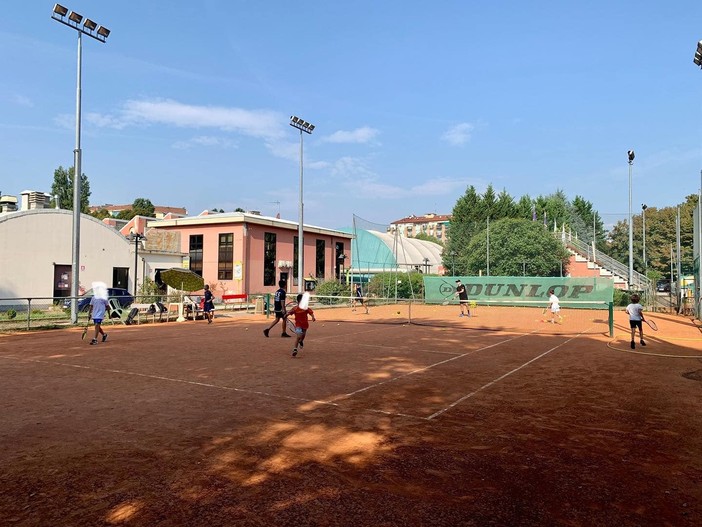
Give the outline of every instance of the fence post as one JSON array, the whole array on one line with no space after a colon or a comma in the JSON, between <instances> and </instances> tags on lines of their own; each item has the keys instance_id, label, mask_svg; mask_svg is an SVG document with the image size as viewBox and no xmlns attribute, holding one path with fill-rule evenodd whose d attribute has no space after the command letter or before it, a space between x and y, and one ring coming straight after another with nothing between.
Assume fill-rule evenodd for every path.
<instances>
[{"instance_id":1,"label":"fence post","mask_svg":"<svg viewBox=\"0 0 702 527\"><path fill-rule=\"evenodd\" d=\"M27 331L31 330L30 329L31 313L31 298L28 298L27 315Z\"/></svg>"},{"instance_id":2,"label":"fence post","mask_svg":"<svg viewBox=\"0 0 702 527\"><path fill-rule=\"evenodd\" d=\"M614 315L613 302L609 302L609 334L610 338L614 338Z\"/></svg>"}]
</instances>

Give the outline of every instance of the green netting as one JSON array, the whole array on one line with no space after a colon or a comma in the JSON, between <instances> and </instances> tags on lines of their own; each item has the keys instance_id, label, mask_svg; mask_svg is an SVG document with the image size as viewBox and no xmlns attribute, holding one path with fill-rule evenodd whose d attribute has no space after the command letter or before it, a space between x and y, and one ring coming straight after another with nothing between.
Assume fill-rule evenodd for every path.
<instances>
[{"instance_id":1,"label":"green netting","mask_svg":"<svg viewBox=\"0 0 702 527\"><path fill-rule=\"evenodd\" d=\"M426 303L440 303L453 297L456 287L455 280L460 279L465 286L470 300L480 303L494 301L512 305L528 305L537 300L549 301L549 289L553 289L561 305L568 307L583 308L594 307L587 303L606 304L613 301L613 283L611 279L595 277L585 278L537 277L478 277L472 276L446 277L424 276L424 294Z\"/></svg>"}]
</instances>

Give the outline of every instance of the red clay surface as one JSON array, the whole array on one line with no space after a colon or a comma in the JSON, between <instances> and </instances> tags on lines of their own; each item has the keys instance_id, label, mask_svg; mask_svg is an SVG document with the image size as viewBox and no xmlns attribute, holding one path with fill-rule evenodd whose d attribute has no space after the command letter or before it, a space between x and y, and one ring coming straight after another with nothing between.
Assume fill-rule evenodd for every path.
<instances>
[{"instance_id":1,"label":"red clay surface","mask_svg":"<svg viewBox=\"0 0 702 527\"><path fill-rule=\"evenodd\" d=\"M615 338L608 338L606 312L566 313L562 326L540 322L540 311L478 307L473 318L458 318L456 306L412 306L412 320L426 325L405 325L408 307L371 307L371 313L319 310L299 358L290 358L291 339L281 339L278 325L266 339L261 330L270 322L261 316L218 317L211 326L202 321L107 327L109 341L92 347L80 339L80 328L0 336L0 525L45 526L507 526L551 525L586 526L697 526L702 524L702 334L690 319L655 314L660 331L647 335L648 346L630 350L626 315L616 312Z\"/></svg>"}]
</instances>

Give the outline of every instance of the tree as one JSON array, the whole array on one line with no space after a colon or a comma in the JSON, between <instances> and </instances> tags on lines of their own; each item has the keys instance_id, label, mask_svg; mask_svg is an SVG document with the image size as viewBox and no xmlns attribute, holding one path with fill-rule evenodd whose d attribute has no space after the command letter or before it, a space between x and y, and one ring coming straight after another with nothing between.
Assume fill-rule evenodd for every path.
<instances>
[{"instance_id":1,"label":"tree","mask_svg":"<svg viewBox=\"0 0 702 527\"><path fill-rule=\"evenodd\" d=\"M90 213L90 215L100 220L111 216L110 212L103 208L102 208Z\"/></svg>"},{"instance_id":2,"label":"tree","mask_svg":"<svg viewBox=\"0 0 702 527\"><path fill-rule=\"evenodd\" d=\"M442 246L444 245L442 241L435 237L422 232L421 232L414 236L415 239L436 243Z\"/></svg>"},{"instance_id":3,"label":"tree","mask_svg":"<svg viewBox=\"0 0 702 527\"><path fill-rule=\"evenodd\" d=\"M149 199L143 198L138 198L134 200L131 208L120 211L117 217L120 219L130 220L135 216L155 217L155 207Z\"/></svg>"},{"instance_id":4,"label":"tree","mask_svg":"<svg viewBox=\"0 0 702 527\"><path fill-rule=\"evenodd\" d=\"M490 274L501 276L519 276L523 274L532 276L566 276L570 255L565 248L541 223L523 219L505 218L490 223ZM478 274L487 272L487 228L474 237L461 259L462 266L470 274Z\"/></svg>"},{"instance_id":5,"label":"tree","mask_svg":"<svg viewBox=\"0 0 702 527\"><path fill-rule=\"evenodd\" d=\"M52 208L56 208L56 200L58 197L58 207L67 210L73 210L74 167L65 169L60 165L54 172L54 180L51 188L51 192L53 197L50 203ZM86 175L82 173L81 178L81 213L89 213L90 184Z\"/></svg>"},{"instance_id":6,"label":"tree","mask_svg":"<svg viewBox=\"0 0 702 527\"><path fill-rule=\"evenodd\" d=\"M645 271L659 275L666 276L670 274L671 256L671 247L675 254L677 243L676 226L677 210L680 208L681 269L684 274L690 273L693 266L692 248L693 244L693 212L698 200L698 195L688 195L684 203L679 205L658 209L654 207L647 208L645 213L646 223L646 266L643 261L643 214L634 215L632 219L633 243L633 261L635 270L642 273ZM614 258L622 262L628 262L629 254L629 224L627 220L618 221L608 234L607 243L607 253Z\"/></svg>"}]
</instances>

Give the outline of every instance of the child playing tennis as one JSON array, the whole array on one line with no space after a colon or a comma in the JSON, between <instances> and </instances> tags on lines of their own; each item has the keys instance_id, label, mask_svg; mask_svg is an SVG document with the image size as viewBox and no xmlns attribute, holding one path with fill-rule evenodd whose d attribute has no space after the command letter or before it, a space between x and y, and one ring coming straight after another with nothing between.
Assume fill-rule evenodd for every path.
<instances>
[{"instance_id":1,"label":"child playing tennis","mask_svg":"<svg viewBox=\"0 0 702 527\"><path fill-rule=\"evenodd\" d=\"M294 347L292 351L292 357L296 357L298 353L298 348L304 347L304 341L309 324L308 316L311 316L312 321L316 321L313 310L309 308L305 309L300 308L299 304L303 296L302 294L298 294L296 299L298 304L293 307L285 314L286 320L290 315L294 316L295 324L295 330L296 338Z\"/></svg>"},{"instance_id":2,"label":"child playing tennis","mask_svg":"<svg viewBox=\"0 0 702 527\"><path fill-rule=\"evenodd\" d=\"M549 307L551 314L550 323L562 323L562 318L560 314L560 309L559 300L555 293L554 289L549 290ZM555 319L558 318L558 321Z\"/></svg>"},{"instance_id":3,"label":"child playing tennis","mask_svg":"<svg viewBox=\"0 0 702 527\"><path fill-rule=\"evenodd\" d=\"M644 319L643 312L643 307L640 303L640 296L634 293L631 297L631 303L626 308L626 313L629 314L631 333L631 340L630 345L631 349L635 349L635 343L636 327L639 331L640 341L641 346L646 346L643 336L643 325L642 323Z\"/></svg>"},{"instance_id":4,"label":"child playing tennis","mask_svg":"<svg viewBox=\"0 0 702 527\"><path fill-rule=\"evenodd\" d=\"M97 295L97 289L96 294L90 299L88 318L92 318L94 323L94 337L90 342L91 346L98 344L98 335L102 334L102 342L106 342L108 335L103 330L101 325L106 314L109 314L109 305L106 298Z\"/></svg>"}]
</instances>

